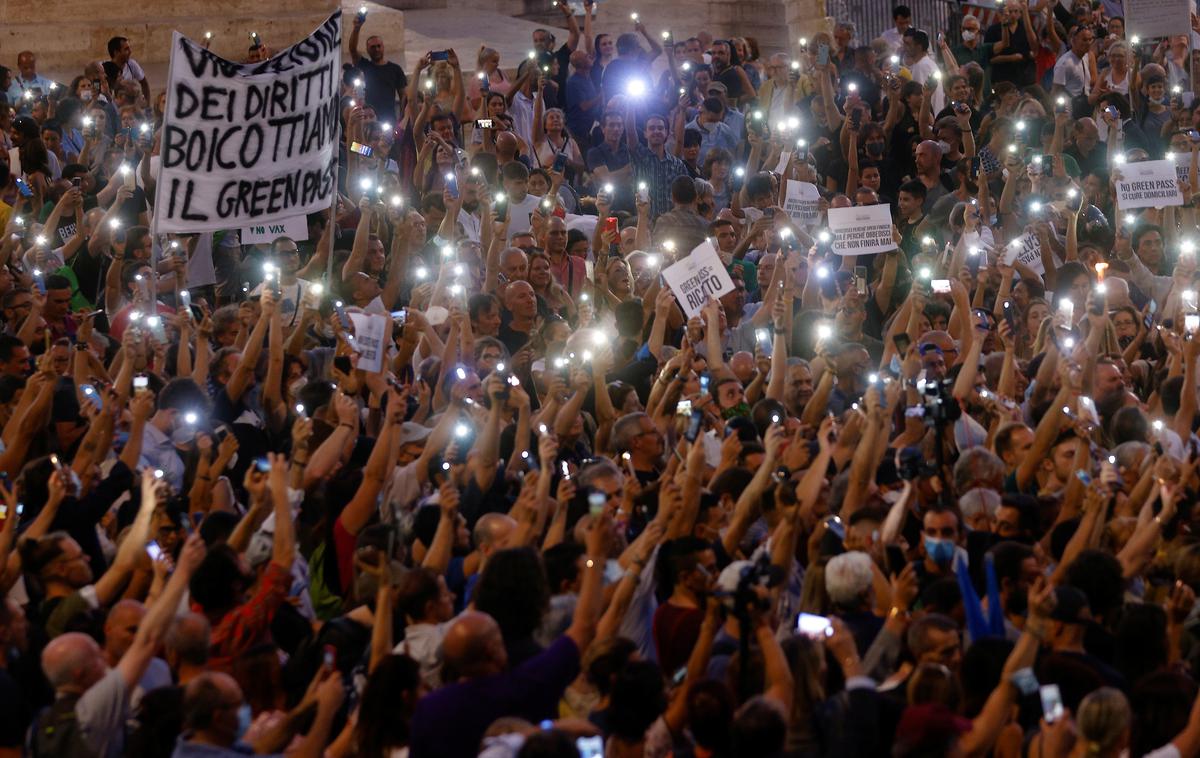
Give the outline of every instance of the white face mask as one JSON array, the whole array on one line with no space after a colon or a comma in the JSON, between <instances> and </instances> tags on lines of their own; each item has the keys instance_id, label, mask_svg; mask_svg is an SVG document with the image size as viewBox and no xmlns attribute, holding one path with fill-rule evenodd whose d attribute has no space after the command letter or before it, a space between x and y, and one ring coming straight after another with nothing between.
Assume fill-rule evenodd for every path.
<instances>
[{"instance_id":1,"label":"white face mask","mask_svg":"<svg viewBox=\"0 0 1200 758\"><path fill-rule=\"evenodd\" d=\"M962 31L962 38L964 42L970 42L976 39L977 35L976 31L968 29Z\"/></svg>"},{"instance_id":2,"label":"white face mask","mask_svg":"<svg viewBox=\"0 0 1200 758\"><path fill-rule=\"evenodd\" d=\"M84 102L90 102L93 98L93 93L91 89L87 89L80 92L80 99Z\"/></svg>"}]
</instances>

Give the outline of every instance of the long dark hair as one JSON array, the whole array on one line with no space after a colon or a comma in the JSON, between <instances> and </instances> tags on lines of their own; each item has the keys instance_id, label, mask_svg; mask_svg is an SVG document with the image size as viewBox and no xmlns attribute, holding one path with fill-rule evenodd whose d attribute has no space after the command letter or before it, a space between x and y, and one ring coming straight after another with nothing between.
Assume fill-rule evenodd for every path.
<instances>
[{"instance_id":1,"label":"long dark hair","mask_svg":"<svg viewBox=\"0 0 1200 758\"><path fill-rule=\"evenodd\" d=\"M407 746L410 738L410 723L420 684L420 672L418 662L406 655L389 655L379 662L368 678L359 708L358 720L353 732L353 742L356 756L386 756L391 749Z\"/></svg>"}]
</instances>

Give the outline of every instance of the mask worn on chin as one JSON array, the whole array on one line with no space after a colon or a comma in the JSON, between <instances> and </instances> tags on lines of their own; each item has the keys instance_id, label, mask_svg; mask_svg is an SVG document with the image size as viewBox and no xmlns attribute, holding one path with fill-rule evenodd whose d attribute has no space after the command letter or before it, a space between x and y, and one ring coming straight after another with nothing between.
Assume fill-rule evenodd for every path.
<instances>
[{"instance_id":1,"label":"mask worn on chin","mask_svg":"<svg viewBox=\"0 0 1200 758\"><path fill-rule=\"evenodd\" d=\"M746 417L750 415L751 411L749 404L743 401L732 407L728 408L722 410L722 418L726 420L739 416Z\"/></svg>"},{"instance_id":2,"label":"mask worn on chin","mask_svg":"<svg viewBox=\"0 0 1200 758\"><path fill-rule=\"evenodd\" d=\"M181 426L172 431L171 438L172 444L176 446L184 446L190 444L194 439L196 432L194 428L187 426Z\"/></svg>"},{"instance_id":3,"label":"mask worn on chin","mask_svg":"<svg viewBox=\"0 0 1200 758\"><path fill-rule=\"evenodd\" d=\"M924 541L925 551L929 558L939 565L947 565L953 560L955 549L955 544L951 541L925 536Z\"/></svg>"},{"instance_id":4,"label":"mask worn on chin","mask_svg":"<svg viewBox=\"0 0 1200 758\"><path fill-rule=\"evenodd\" d=\"M951 152L952 146L947 142L940 139L937 143L943 155L947 155Z\"/></svg>"},{"instance_id":5,"label":"mask worn on chin","mask_svg":"<svg viewBox=\"0 0 1200 758\"><path fill-rule=\"evenodd\" d=\"M93 98L93 92L90 90L85 90L80 93L80 99L84 102L90 102Z\"/></svg>"},{"instance_id":6,"label":"mask worn on chin","mask_svg":"<svg viewBox=\"0 0 1200 758\"><path fill-rule=\"evenodd\" d=\"M880 495L884 502L890 505L892 505L899 501L903 493L901 490L890 490L884 492Z\"/></svg>"},{"instance_id":7,"label":"mask worn on chin","mask_svg":"<svg viewBox=\"0 0 1200 758\"><path fill-rule=\"evenodd\" d=\"M973 30L963 30L962 34L962 38L964 42L970 42L976 39L977 33Z\"/></svg>"},{"instance_id":8,"label":"mask worn on chin","mask_svg":"<svg viewBox=\"0 0 1200 758\"><path fill-rule=\"evenodd\" d=\"M872 157L878 158L883 156L885 149L885 144L876 142L870 142L865 144L866 153Z\"/></svg>"}]
</instances>

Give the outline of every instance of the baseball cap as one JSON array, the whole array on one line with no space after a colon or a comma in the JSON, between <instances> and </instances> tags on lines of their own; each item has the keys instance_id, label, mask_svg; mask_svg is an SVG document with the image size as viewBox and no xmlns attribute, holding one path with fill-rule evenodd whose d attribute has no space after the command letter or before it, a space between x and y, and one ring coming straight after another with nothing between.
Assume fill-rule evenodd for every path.
<instances>
[{"instance_id":1,"label":"baseball cap","mask_svg":"<svg viewBox=\"0 0 1200 758\"><path fill-rule=\"evenodd\" d=\"M722 94L728 94L728 89L724 83L717 81L713 81L709 83L706 92L708 94L712 94L715 92L719 92Z\"/></svg>"},{"instance_id":2,"label":"baseball cap","mask_svg":"<svg viewBox=\"0 0 1200 758\"><path fill-rule=\"evenodd\" d=\"M401 424L399 445L403 445L423 441L432 433L431 429L415 422L408 421Z\"/></svg>"}]
</instances>

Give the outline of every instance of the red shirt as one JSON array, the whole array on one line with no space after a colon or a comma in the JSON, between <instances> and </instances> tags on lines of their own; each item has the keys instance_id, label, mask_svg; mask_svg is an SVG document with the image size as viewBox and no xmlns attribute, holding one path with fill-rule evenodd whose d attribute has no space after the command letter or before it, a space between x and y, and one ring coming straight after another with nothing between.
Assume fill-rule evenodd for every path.
<instances>
[{"instance_id":1,"label":"red shirt","mask_svg":"<svg viewBox=\"0 0 1200 758\"><path fill-rule=\"evenodd\" d=\"M276 612L285 600L289 592L291 581L291 570L271 561L268 565L254 594L248 601L225 614L212 628L210 647L210 666L214 669L228 672L231 668L233 660L268 639L270 625ZM203 613L202 607L193 602L193 611Z\"/></svg>"},{"instance_id":2,"label":"red shirt","mask_svg":"<svg viewBox=\"0 0 1200 758\"><path fill-rule=\"evenodd\" d=\"M686 664L697 641L704 616L702 609L687 608L666 602L659 606L654 614L652 630L660 667L666 673L671 674Z\"/></svg>"}]
</instances>

